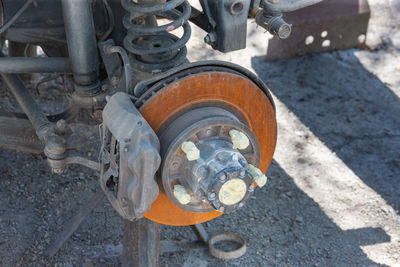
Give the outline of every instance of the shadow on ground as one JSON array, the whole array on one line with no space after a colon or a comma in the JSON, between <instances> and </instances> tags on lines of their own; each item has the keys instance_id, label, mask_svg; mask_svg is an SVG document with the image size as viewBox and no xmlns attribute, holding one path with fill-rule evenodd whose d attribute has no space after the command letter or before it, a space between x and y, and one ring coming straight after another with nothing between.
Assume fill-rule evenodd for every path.
<instances>
[{"instance_id":1,"label":"shadow on ground","mask_svg":"<svg viewBox=\"0 0 400 267\"><path fill-rule=\"evenodd\" d=\"M272 62L264 62L264 57L256 57L252 59L252 65L256 72L266 83L275 96L292 112L331 150L366 184L379 194L399 213L400 207L400 200L399 196L400 188L400 101L393 91L373 74L365 69L354 54L354 50L313 55L287 60L283 60Z\"/></svg>"},{"instance_id":2,"label":"shadow on ground","mask_svg":"<svg viewBox=\"0 0 400 267\"><path fill-rule=\"evenodd\" d=\"M359 247L390 241L390 237L380 228L364 228L344 231L337 226L312 199L296 186L293 179L281 168L277 162L273 161L268 172L269 181L267 186L256 191L256 199L249 202L246 208L242 209L235 213L223 216L215 220L205 224L208 232L214 234L226 231L238 233L248 240L248 252L240 259L229 261L223 261L213 258L204 250L195 251L191 250L175 254L163 254L161 266L170 265L171 257L178 262L178 266L286 266L298 266L311 265L320 266L363 265L368 266L375 265ZM188 228L164 227L164 236L176 240L190 238ZM199 259L208 259L203 261Z\"/></svg>"},{"instance_id":3,"label":"shadow on ground","mask_svg":"<svg viewBox=\"0 0 400 267\"><path fill-rule=\"evenodd\" d=\"M245 256L233 261L221 261L210 256L206 249L186 249L182 252L162 254L160 266L258 266L281 265L308 265L315 264L323 266L358 264L369 266L374 264L359 247L390 241L390 237L380 228L366 228L344 231L331 221L315 202L294 184L293 180L274 160L268 172L270 179L266 187L256 190L254 199L250 200L247 206L237 212L223 216L205 224L207 230L211 235L226 231L241 234L248 242L248 250ZM117 247L121 237L122 219L107 205L100 205L89 218L55 256L52 260L42 256L44 250L59 231L63 223L74 213L77 202L82 203L81 194L92 195L90 187L94 184L89 181L71 177L64 177L63 181L54 177L42 178L49 174L44 171L46 162L42 159L12 151L0 150L0 159L19 160L23 159L40 167L14 169L3 160L0 166L2 175L0 191L0 198L3 208L0 209L0 229L3 237L0 243L0 266L62 266L107 266L119 264L120 253L109 249ZM191 240L195 238L189 227L174 227L164 226L162 238L172 240Z\"/></svg>"}]
</instances>

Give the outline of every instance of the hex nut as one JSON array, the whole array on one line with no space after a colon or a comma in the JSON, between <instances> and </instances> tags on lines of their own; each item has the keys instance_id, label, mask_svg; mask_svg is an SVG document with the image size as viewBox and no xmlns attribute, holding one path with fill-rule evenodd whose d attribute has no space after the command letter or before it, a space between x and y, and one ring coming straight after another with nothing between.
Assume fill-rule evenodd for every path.
<instances>
[{"instance_id":1,"label":"hex nut","mask_svg":"<svg viewBox=\"0 0 400 267\"><path fill-rule=\"evenodd\" d=\"M189 161L193 161L199 159L200 157L200 151L193 142L189 141L185 142L183 142L181 146L182 151L186 154L186 156Z\"/></svg>"},{"instance_id":2,"label":"hex nut","mask_svg":"<svg viewBox=\"0 0 400 267\"><path fill-rule=\"evenodd\" d=\"M233 148L237 148L241 150L245 149L249 146L250 142L248 137L243 133L234 129L233 129L229 131L229 135L230 135L233 146Z\"/></svg>"},{"instance_id":3,"label":"hex nut","mask_svg":"<svg viewBox=\"0 0 400 267\"><path fill-rule=\"evenodd\" d=\"M216 195L214 192L213 192L209 194L209 199L211 200L215 199Z\"/></svg>"},{"instance_id":4,"label":"hex nut","mask_svg":"<svg viewBox=\"0 0 400 267\"><path fill-rule=\"evenodd\" d=\"M218 178L221 182L222 181L226 179L226 175L223 173L219 175Z\"/></svg>"},{"instance_id":5,"label":"hex nut","mask_svg":"<svg viewBox=\"0 0 400 267\"><path fill-rule=\"evenodd\" d=\"M174 190L173 192L175 197L181 204L185 205L191 202L191 197L184 186L180 185L176 185L174 186Z\"/></svg>"}]
</instances>

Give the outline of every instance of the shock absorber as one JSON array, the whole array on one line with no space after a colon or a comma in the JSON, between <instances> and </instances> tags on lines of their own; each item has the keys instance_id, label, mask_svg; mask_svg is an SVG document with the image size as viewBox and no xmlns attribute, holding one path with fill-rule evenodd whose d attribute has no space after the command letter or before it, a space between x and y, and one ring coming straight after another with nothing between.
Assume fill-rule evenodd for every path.
<instances>
[{"instance_id":1,"label":"shock absorber","mask_svg":"<svg viewBox=\"0 0 400 267\"><path fill-rule=\"evenodd\" d=\"M187 50L185 45L189 39L191 34L190 24L187 22L191 13L191 5L185 0L139 0L135 1L129 0L121 0L122 5L128 12L123 21L124 26L127 30L127 34L124 40L124 48L132 54L131 61L133 67L141 71L148 72L167 70L183 63L186 59ZM183 34L180 38L170 32L183 26ZM172 21L163 25L157 25L157 18L164 18ZM181 5L182 12L175 9Z\"/></svg>"}]
</instances>

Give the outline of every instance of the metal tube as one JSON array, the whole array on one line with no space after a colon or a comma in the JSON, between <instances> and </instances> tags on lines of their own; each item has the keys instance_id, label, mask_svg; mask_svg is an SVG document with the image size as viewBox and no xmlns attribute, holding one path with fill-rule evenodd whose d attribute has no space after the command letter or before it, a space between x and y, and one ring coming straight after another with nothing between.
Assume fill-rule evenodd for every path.
<instances>
[{"instance_id":1,"label":"metal tube","mask_svg":"<svg viewBox=\"0 0 400 267\"><path fill-rule=\"evenodd\" d=\"M13 74L36 73L71 73L71 68L70 63L68 58L57 58L53 57L43 58L36 57L32 58L28 57L2 57L0 60L0 73L5 74Z\"/></svg>"},{"instance_id":2,"label":"metal tube","mask_svg":"<svg viewBox=\"0 0 400 267\"><path fill-rule=\"evenodd\" d=\"M313 5L323 1L321 0L285 0L277 1L277 3L273 3L273 1L267 0L269 1L265 0L263 1L264 5L265 3L273 5L281 12L290 12L312 5Z\"/></svg>"},{"instance_id":3,"label":"metal tube","mask_svg":"<svg viewBox=\"0 0 400 267\"><path fill-rule=\"evenodd\" d=\"M118 46L113 46L105 45L103 49L106 54L118 53L120 55L124 65L125 82L126 86L126 91L129 95L133 93L133 87L134 87L132 75L132 69L130 63L129 57L126 51L122 47Z\"/></svg>"},{"instance_id":4,"label":"metal tube","mask_svg":"<svg viewBox=\"0 0 400 267\"><path fill-rule=\"evenodd\" d=\"M43 142L45 138L45 134L47 127L51 124L45 115L30 94L19 77L14 74L7 74L1 73L2 79L8 86L20 106L31 122L35 129L36 133ZM0 57L4 56L0 51Z\"/></svg>"},{"instance_id":5,"label":"metal tube","mask_svg":"<svg viewBox=\"0 0 400 267\"><path fill-rule=\"evenodd\" d=\"M62 0L62 6L63 10L64 22L69 53L77 93L81 95L92 95L98 92L99 88L99 82L98 77L99 65L94 24L90 1L86 0Z\"/></svg>"}]
</instances>

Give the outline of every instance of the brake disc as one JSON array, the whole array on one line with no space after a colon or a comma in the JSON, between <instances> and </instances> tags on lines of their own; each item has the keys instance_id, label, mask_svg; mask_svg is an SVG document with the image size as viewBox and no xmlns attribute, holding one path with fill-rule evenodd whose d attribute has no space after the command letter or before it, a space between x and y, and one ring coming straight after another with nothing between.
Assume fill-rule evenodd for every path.
<instances>
[{"instance_id":1,"label":"brake disc","mask_svg":"<svg viewBox=\"0 0 400 267\"><path fill-rule=\"evenodd\" d=\"M258 166L263 173L269 168L275 148L277 135L277 126L273 101L265 85L253 75L237 65L215 62L191 64L166 75L159 80L155 79L148 83L145 92L136 103L140 112L160 138L162 165L157 174L160 192L150 209L143 215L154 222L170 225L191 225L211 220L226 212L234 210L242 206L254 190L255 182L248 168L249 164ZM232 148L232 130L239 132L248 138L249 142L245 148ZM200 151L193 161L182 149L183 142L188 142ZM184 197L179 197L179 190L183 190Z\"/></svg>"}]
</instances>

